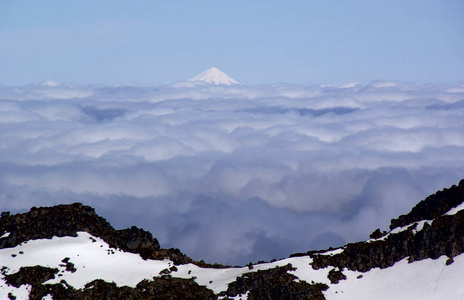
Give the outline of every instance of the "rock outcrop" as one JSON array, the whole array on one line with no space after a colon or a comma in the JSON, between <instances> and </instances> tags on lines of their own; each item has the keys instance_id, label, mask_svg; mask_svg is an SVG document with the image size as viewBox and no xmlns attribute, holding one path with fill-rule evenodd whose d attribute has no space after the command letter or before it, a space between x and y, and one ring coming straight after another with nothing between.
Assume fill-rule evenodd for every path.
<instances>
[{"instance_id":1,"label":"rock outcrop","mask_svg":"<svg viewBox=\"0 0 464 300\"><path fill-rule=\"evenodd\" d=\"M293 270L292 265L288 265L267 270L259 270L256 272L247 273L239 277L233 282L229 284L227 292L219 295L231 297L247 294L249 300L258 299L262 300L281 299L305 299L312 300L325 299L323 295L322 291L329 289L327 285L319 283L311 284L304 282L298 282L296 276L288 273L288 271Z\"/></svg>"},{"instance_id":2,"label":"rock outcrop","mask_svg":"<svg viewBox=\"0 0 464 300\"><path fill-rule=\"evenodd\" d=\"M102 280L95 280L87 284L84 289L76 289L69 285L62 279L60 283L54 284L42 284L46 281L55 277L59 270L51 268L39 266L21 268L18 272L5 276L7 283L16 287L27 284L31 286L31 291L28 299L36 300L40 300L49 295L56 299L73 299L77 300L92 299L122 299L133 300L156 299L162 300L175 299L208 300L217 298L211 290L199 285L191 279L168 278L164 277L156 278L152 280L144 280L138 283L135 288L125 286L119 287L114 283L109 283Z\"/></svg>"},{"instance_id":3,"label":"rock outcrop","mask_svg":"<svg viewBox=\"0 0 464 300\"><path fill-rule=\"evenodd\" d=\"M408 214L399 216L396 220L392 218L390 228L392 230L398 227L403 227L405 226L421 220L431 220L443 214L460 204L464 201L464 179L460 181L458 186L454 185L448 189L445 189L427 197L426 199L419 202Z\"/></svg>"},{"instance_id":4,"label":"rock outcrop","mask_svg":"<svg viewBox=\"0 0 464 300\"><path fill-rule=\"evenodd\" d=\"M464 202L464 180L461 180L458 186L453 186L428 197L412 209L410 213L401 216L397 219L392 220L391 228L395 229L399 232L391 232L385 236L376 230L371 236L376 239L370 241L347 244L341 253L333 255L325 255L319 252L307 252L313 259L313 268L317 269L332 266L341 269L345 268L355 271L365 272L375 267L386 268L391 266L401 259L409 257L409 262L430 258L435 259L443 255L447 255L451 264L453 257L464 252L464 209L454 214L446 215L448 211Z\"/></svg>"},{"instance_id":5,"label":"rock outcrop","mask_svg":"<svg viewBox=\"0 0 464 300\"><path fill-rule=\"evenodd\" d=\"M0 249L14 247L23 242L36 239L49 239L55 236L58 237L71 236L76 237L78 231L84 231L101 238L113 248L118 248L126 252L137 253L144 259L159 259L168 258L177 264L183 264L193 262L190 258L177 249L161 249L157 239L149 232L134 226L128 229L116 230L103 218L97 215L93 208L79 203L75 203L70 205L60 205L52 207L34 207L27 213L13 215L5 214L0 220L0 236L9 231L9 236L0 239Z\"/></svg>"}]
</instances>

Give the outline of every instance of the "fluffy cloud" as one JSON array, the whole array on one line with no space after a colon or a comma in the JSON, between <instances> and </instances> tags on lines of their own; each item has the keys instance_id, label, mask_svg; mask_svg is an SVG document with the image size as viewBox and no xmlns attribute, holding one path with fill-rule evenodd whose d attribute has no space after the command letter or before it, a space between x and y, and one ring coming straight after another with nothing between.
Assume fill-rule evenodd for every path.
<instances>
[{"instance_id":1,"label":"fluffy cloud","mask_svg":"<svg viewBox=\"0 0 464 300\"><path fill-rule=\"evenodd\" d=\"M22 211L34 206L80 201L93 206L118 228L136 225L152 231L164 247L178 247L196 259L233 264L283 257L295 252L337 245L366 238L377 226L386 229L391 218L408 211L417 202L436 190L458 182L464 175L464 84L412 84L378 81L366 84L312 86L296 85L230 86L197 85L180 83L151 87L125 86L76 86L60 84L42 86L0 87L0 210Z\"/></svg>"}]
</instances>

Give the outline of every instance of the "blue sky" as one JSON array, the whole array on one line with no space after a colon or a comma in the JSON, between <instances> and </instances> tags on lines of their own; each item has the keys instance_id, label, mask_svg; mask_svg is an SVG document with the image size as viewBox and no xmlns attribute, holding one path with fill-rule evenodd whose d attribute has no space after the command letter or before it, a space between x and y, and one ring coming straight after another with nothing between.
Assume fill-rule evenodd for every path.
<instances>
[{"instance_id":1,"label":"blue sky","mask_svg":"<svg viewBox=\"0 0 464 300\"><path fill-rule=\"evenodd\" d=\"M300 83L316 83L366 81L378 79L417 82L456 82L464 79L464 1L456 1L119 1L65 1L5 0L0 2L0 84L17 85L42 82L51 78L63 82L102 84L159 84L187 79L214 65L239 81L251 85L277 82Z\"/></svg>"}]
</instances>

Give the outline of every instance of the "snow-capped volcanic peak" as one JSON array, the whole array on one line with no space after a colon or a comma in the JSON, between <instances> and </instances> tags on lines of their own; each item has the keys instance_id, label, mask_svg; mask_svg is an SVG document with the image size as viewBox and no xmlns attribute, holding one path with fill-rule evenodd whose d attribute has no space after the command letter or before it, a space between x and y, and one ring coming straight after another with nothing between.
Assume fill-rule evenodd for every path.
<instances>
[{"instance_id":1,"label":"snow-capped volcanic peak","mask_svg":"<svg viewBox=\"0 0 464 300\"><path fill-rule=\"evenodd\" d=\"M61 84L53 79L49 79L42 83L42 86L55 87Z\"/></svg>"},{"instance_id":2,"label":"snow-capped volcanic peak","mask_svg":"<svg viewBox=\"0 0 464 300\"><path fill-rule=\"evenodd\" d=\"M218 69L213 67L207 70L188 80L189 81L200 81L212 84L221 85L231 85L240 84L239 82L233 79L226 74L222 72Z\"/></svg>"}]
</instances>

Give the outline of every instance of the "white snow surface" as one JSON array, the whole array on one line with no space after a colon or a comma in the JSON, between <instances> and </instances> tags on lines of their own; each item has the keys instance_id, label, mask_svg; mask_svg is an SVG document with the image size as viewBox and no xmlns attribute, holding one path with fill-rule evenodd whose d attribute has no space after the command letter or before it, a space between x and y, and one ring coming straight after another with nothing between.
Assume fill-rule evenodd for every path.
<instances>
[{"instance_id":1,"label":"white snow surface","mask_svg":"<svg viewBox=\"0 0 464 300\"><path fill-rule=\"evenodd\" d=\"M326 255L333 256L333 255L342 253L344 250L344 248L337 248L337 249L326 251L318 254L321 255Z\"/></svg>"},{"instance_id":2,"label":"white snow surface","mask_svg":"<svg viewBox=\"0 0 464 300\"><path fill-rule=\"evenodd\" d=\"M60 269L60 275L46 283L58 283L63 279L76 288L83 288L86 283L95 279L102 279L108 282L114 282L119 286L127 285L133 287L143 279L150 279L164 269L174 265L170 260L143 260L138 254L128 253L112 248L100 238L94 237L86 232L79 232L77 237L54 237L50 239L33 240L21 244L14 248L0 249L0 266L7 266L9 274L17 272L23 266L33 266L38 265ZM74 273L65 270L65 264L61 261L68 256L78 271Z\"/></svg>"},{"instance_id":3,"label":"white snow surface","mask_svg":"<svg viewBox=\"0 0 464 300\"><path fill-rule=\"evenodd\" d=\"M189 81L199 81L217 85L233 85L240 84L239 82L233 79L226 74L222 72L218 69L213 67L207 70L188 80Z\"/></svg>"},{"instance_id":4,"label":"white snow surface","mask_svg":"<svg viewBox=\"0 0 464 300\"><path fill-rule=\"evenodd\" d=\"M451 209L446 213L443 215L453 215L460 211L464 209L464 203L461 203L461 204Z\"/></svg>"},{"instance_id":5,"label":"white snow surface","mask_svg":"<svg viewBox=\"0 0 464 300\"><path fill-rule=\"evenodd\" d=\"M323 295L328 299L464 299L464 255L458 255L450 266L446 266L447 257L443 256L436 260L429 259L408 263L406 258L398 262L394 266L384 269L375 268L365 273L343 270L348 279L332 285L326 276L333 267L315 270L311 266L312 259L308 256L288 258L273 262L254 265L251 271L248 267L219 269L203 268L190 264L177 266L178 270L170 272L172 277L183 278L194 278L197 283L206 287L216 293L226 290L228 284L245 273L268 269L291 264L296 270L288 271L301 281L326 283L330 288ZM39 265L59 269L59 275L45 283L59 283L62 279L77 289L83 288L85 284L96 279L102 279L108 282L114 282L119 286L134 286L142 280L160 276L160 272L175 265L169 260L143 260L138 254L128 253L110 247L106 242L85 232L79 232L77 237L55 237L51 239L30 240L13 248L0 249L0 267L7 266L6 274L16 273L22 266L32 266ZM10 292L20 299L27 299L31 286L24 285L18 288L7 285L2 274L0 280L0 299L7 299ZM66 271L66 265L61 261L66 257L75 265L76 272ZM339 253L342 249L337 249L325 254ZM248 295L242 295L234 298L246 299Z\"/></svg>"},{"instance_id":6,"label":"white snow surface","mask_svg":"<svg viewBox=\"0 0 464 300\"><path fill-rule=\"evenodd\" d=\"M337 299L374 299L378 300L387 299L445 299L450 300L464 299L464 280L462 274L464 274L464 257L462 254L454 259L454 263L448 266L445 263L448 257L442 256L436 260L429 259L408 263L406 258L398 262L392 267L384 269L375 268L365 273L349 271L342 271L348 278L335 285L331 285L329 289L323 293L328 300ZM361 275L363 278L356 278Z\"/></svg>"}]
</instances>

